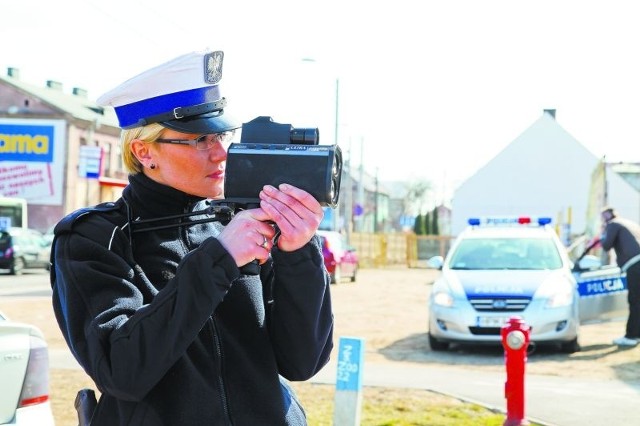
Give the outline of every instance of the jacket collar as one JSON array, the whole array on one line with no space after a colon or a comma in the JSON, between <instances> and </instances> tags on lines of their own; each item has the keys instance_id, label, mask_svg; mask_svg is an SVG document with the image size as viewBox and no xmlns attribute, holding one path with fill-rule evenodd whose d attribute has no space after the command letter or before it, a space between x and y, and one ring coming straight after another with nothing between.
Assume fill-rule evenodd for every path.
<instances>
[{"instance_id":1,"label":"jacket collar","mask_svg":"<svg viewBox=\"0 0 640 426\"><path fill-rule=\"evenodd\" d=\"M123 195L132 205L134 217L140 216L143 218L149 218L174 214L179 214L192 211L197 203L205 199L204 197L194 196L157 182L151 179L143 173L137 173L139 174L129 175L129 185L123 190Z\"/></svg>"}]
</instances>

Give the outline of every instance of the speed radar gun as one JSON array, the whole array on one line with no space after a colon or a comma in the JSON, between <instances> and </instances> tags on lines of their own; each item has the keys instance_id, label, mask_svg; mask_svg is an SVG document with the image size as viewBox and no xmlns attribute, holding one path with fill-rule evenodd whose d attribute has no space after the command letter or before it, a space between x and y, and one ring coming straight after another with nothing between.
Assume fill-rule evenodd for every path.
<instances>
[{"instance_id":1,"label":"speed radar gun","mask_svg":"<svg viewBox=\"0 0 640 426\"><path fill-rule=\"evenodd\" d=\"M338 145L319 145L319 130L315 128L296 128L289 124L276 123L270 116L261 116L243 124L240 143L230 144L227 154L224 189L225 199L212 202L212 206L227 207L231 213L229 220L236 211L248 208L256 207L260 204L259 194L265 185L277 187L283 183L291 184L311 194L321 205L335 208L338 204L342 170L342 153ZM258 262L254 261L240 268L244 274L259 274Z\"/></svg>"},{"instance_id":2,"label":"speed radar gun","mask_svg":"<svg viewBox=\"0 0 640 426\"><path fill-rule=\"evenodd\" d=\"M129 229L132 233L153 231L161 229L214 221L229 222L238 211L259 206L260 202L259 194L265 185L278 186L283 183L287 183L309 192L321 205L335 208L338 204L342 170L342 153L338 145L319 145L319 130L315 128L296 128L291 125L274 122L272 118L267 116L260 116L242 125L240 143L232 143L227 152L224 189L225 199L211 200L206 209L175 216L134 221ZM255 261L240 268L243 273L256 275L260 269ZM182 222L183 217L204 215L208 216L188 222Z\"/></svg>"},{"instance_id":3,"label":"speed radar gun","mask_svg":"<svg viewBox=\"0 0 640 426\"><path fill-rule=\"evenodd\" d=\"M338 145L319 145L319 130L315 128L295 128L291 125L274 122L272 118L267 116L261 116L243 124L240 143L230 144L227 155L224 192L225 196L224 202L245 205L259 204L259 193L266 184L277 187L282 183L287 183L309 192L314 198L324 206L335 208L338 203L342 169L342 154Z\"/></svg>"}]
</instances>

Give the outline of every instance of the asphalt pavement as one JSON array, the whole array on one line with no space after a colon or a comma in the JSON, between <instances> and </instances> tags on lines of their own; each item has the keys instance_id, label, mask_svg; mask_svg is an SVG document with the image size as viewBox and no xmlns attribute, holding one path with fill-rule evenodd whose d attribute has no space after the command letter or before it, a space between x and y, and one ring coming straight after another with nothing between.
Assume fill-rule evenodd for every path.
<instances>
[{"instance_id":1,"label":"asphalt pavement","mask_svg":"<svg viewBox=\"0 0 640 426\"><path fill-rule=\"evenodd\" d=\"M525 374L525 416L527 420L548 426L623 426L640 424L640 381L631 383L615 380L595 380ZM439 367L420 364L394 363L381 363L377 364L364 364L363 369L363 386L378 386L425 389L447 395L506 413L506 399L504 393L506 374L499 374L452 367ZM335 360L323 368L311 381L317 383L336 384L336 365Z\"/></svg>"},{"instance_id":2,"label":"asphalt pavement","mask_svg":"<svg viewBox=\"0 0 640 426\"><path fill-rule=\"evenodd\" d=\"M640 381L631 383L615 380L595 380L525 374L525 416L528 421L547 426L627 426L640 424ZM506 375L460 368L389 362L388 363L364 364L363 369L363 386L374 386L423 389L454 397L461 400L478 404L494 410L506 413L506 400L504 394L504 386ZM68 351L61 349L52 349L50 353L50 364L52 368L67 369L80 368ZM336 362L332 361L309 381L316 383L335 385L337 374Z\"/></svg>"},{"instance_id":3,"label":"asphalt pavement","mask_svg":"<svg viewBox=\"0 0 640 426\"><path fill-rule=\"evenodd\" d=\"M525 415L528 420L547 426L628 426L640 424L640 378L633 382L625 382L618 380L604 380L535 375L527 373L525 377ZM495 373L451 366L440 366L412 363L385 362L381 363L366 363L362 366L363 386L376 386L423 389L455 397L461 400L474 403L506 413L506 402L504 391L506 373ZM57 369L70 369L81 368L67 349L50 349L50 367ZM26 282L18 290L13 286L0 286L0 296L21 295L39 296L41 292L50 294L50 289ZM336 360L332 360L310 382L335 385L337 374Z\"/></svg>"}]
</instances>

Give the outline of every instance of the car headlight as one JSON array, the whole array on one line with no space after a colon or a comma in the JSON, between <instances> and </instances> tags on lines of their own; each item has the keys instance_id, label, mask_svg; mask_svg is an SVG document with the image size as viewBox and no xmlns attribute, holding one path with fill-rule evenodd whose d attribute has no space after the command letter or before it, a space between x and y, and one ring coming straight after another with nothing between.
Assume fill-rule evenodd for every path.
<instances>
[{"instance_id":1,"label":"car headlight","mask_svg":"<svg viewBox=\"0 0 640 426\"><path fill-rule=\"evenodd\" d=\"M451 294L447 292L443 291L439 291L433 294L433 304L445 307L449 307L453 306L454 300Z\"/></svg>"},{"instance_id":2,"label":"car headlight","mask_svg":"<svg viewBox=\"0 0 640 426\"><path fill-rule=\"evenodd\" d=\"M567 274L562 271L558 271L548 276L540 286L536 292L535 298L544 302L544 308L554 308L570 306L575 302L575 291L576 285L575 280L571 279L569 274Z\"/></svg>"},{"instance_id":3,"label":"car headlight","mask_svg":"<svg viewBox=\"0 0 640 426\"><path fill-rule=\"evenodd\" d=\"M573 292L567 289L562 289L549 296L545 305L545 307L550 308L554 308L566 306L573 304Z\"/></svg>"}]
</instances>

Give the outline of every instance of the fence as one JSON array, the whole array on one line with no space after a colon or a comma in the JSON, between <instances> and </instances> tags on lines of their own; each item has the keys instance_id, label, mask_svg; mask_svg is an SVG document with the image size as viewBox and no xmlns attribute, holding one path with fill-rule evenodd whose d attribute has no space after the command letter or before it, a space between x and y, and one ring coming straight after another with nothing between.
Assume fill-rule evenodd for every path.
<instances>
[{"instance_id":1,"label":"fence","mask_svg":"<svg viewBox=\"0 0 640 426\"><path fill-rule=\"evenodd\" d=\"M405 265L410 268L424 267L430 257L438 255L445 256L453 239L451 236L420 236L410 233L375 234L367 233L352 233L350 237L350 243L357 251L361 267L380 267L392 265Z\"/></svg>"}]
</instances>

